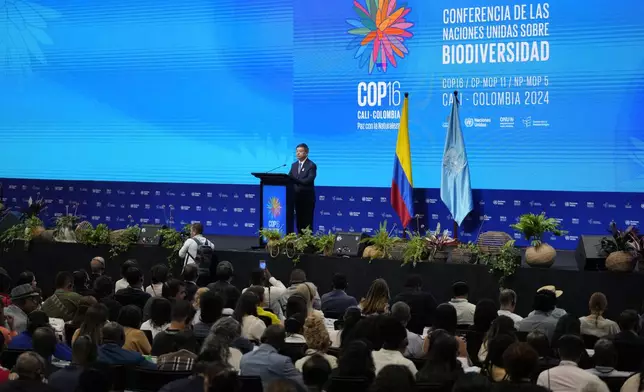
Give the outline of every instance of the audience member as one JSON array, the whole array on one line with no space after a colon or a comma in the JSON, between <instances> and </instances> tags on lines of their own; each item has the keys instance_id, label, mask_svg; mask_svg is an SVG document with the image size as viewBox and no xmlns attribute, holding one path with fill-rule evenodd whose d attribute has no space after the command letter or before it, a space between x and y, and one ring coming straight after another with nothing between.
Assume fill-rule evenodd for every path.
<instances>
[{"instance_id":1,"label":"audience member","mask_svg":"<svg viewBox=\"0 0 644 392\"><path fill-rule=\"evenodd\" d=\"M88 296L95 297L96 293L91 289L89 285L90 281L88 274L85 270L78 270L73 272L73 283L74 291L80 295L86 297Z\"/></svg>"},{"instance_id":2,"label":"audience member","mask_svg":"<svg viewBox=\"0 0 644 392\"><path fill-rule=\"evenodd\" d=\"M261 337L266 329L265 323L257 317L257 305L260 301L253 292L247 291L240 297L232 317L240 323L242 327L242 336L250 340L260 341Z\"/></svg>"},{"instance_id":3,"label":"audience member","mask_svg":"<svg viewBox=\"0 0 644 392\"><path fill-rule=\"evenodd\" d=\"M507 375L507 380L497 384L495 390L501 392L512 392L516 391L529 392L546 392L550 391L542 386L534 385L531 380L537 369L538 361L538 354L529 344L521 342L516 342L509 346L503 354L503 362Z\"/></svg>"},{"instance_id":4,"label":"audience member","mask_svg":"<svg viewBox=\"0 0 644 392\"><path fill-rule=\"evenodd\" d=\"M218 392L222 391L231 392L238 392L240 389L240 384L237 372L225 365L225 363L217 362L213 362L208 365L204 372L204 377L203 392Z\"/></svg>"},{"instance_id":5,"label":"audience member","mask_svg":"<svg viewBox=\"0 0 644 392\"><path fill-rule=\"evenodd\" d=\"M327 359L321 355L315 353L314 355L305 357L305 361L303 363L298 369L302 372L304 384L308 389L309 392L324 392L324 387L332 371L332 367Z\"/></svg>"},{"instance_id":6,"label":"audience member","mask_svg":"<svg viewBox=\"0 0 644 392\"><path fill-rule=\"evenodd\" d=\"M201 297L205 292L209 292L210 290L206 287L202 287L197 290L195 294L194 298L192 302L192 305L195 310L195 313L192 322L193 325L197 323L200 318L201 309L200 308L200 301ZM220 296L223 300L223 297L221 293L216 293ZM187 297L186 295L186 299L187 301ZM222 310L222 314L223 316L223 312ZM231 311L230 316L232 313Z\"/></svg>"},{"instance_id":7,"label":"audience member","mask_svg":"<svg viewBox=\"0 0 644 392\"><path fill-rule=\"evenodd\" d=\"M390 316L384 316L380 324L381 335L383 340L382 348L372 353L375 366L376 376L386 366L392 364L406 366L415 377L417 370L413 362L403 356L408 342L407 337L406 329L402 326L398 320Z\"/></svg>"},{"instance_id":8,"label":"audience member","mask_svg":"<svg viewBox=\"0 0 644 392\"><path fill-rule=\"evenodd\" d=\"M33 335L37 329L44 327L51 328L49 321L49 317L42 311L37 310L29 313L27 324L27 329L21 333L12 338L11 342L6 346L10 349L15 350L30 350L34 348ZM72 357L71 349L65 344L58 342L55 346L53 355L58 359L64 361L71 361Z\"/></svg>"},{"instance_id":9,"label":"audience member","mask_svg":"<svg viewBox=\"0 0 644 392\"><path fill-rule=\"evenodd\" d=\"M271 325L265 330L261 340L262 342L258 349L243 355L240 365L240 374L243 376L259 376L262 380L265 388L273 381L283 379L289 380L297 384L300 391L306 391L303 381L301 373L295 368L290 358L278 353L283 346L285 339L285 332L283 327L279 325Z\"/></svg>"},{"instance_id":10,"label":"audience member","mask_svg":"<svg viewBox=\"0 0 644 392\"><path fill-rule=\"evenodd\" d=\"M205 340L202 348L202 352L208 350L215 350L222 362L226 362L235 369L239 371L242 352L238 349L232 346L233 342L241 336L241 325L234 319L230 317L224 317L216 321L211 329L210 333Z\"/></svg>"},{"instance_id":11,"label":"audience member","mask_svg":"<svg viewBox=\"0 0 644 392\"><path fill-rule=\"evenodd\" d=\"M630 376L632 372L617 371L615 368L617 365L617 352L612 341L604 338L598 340L594 346L594 354L592 358L595 367L590 369L586 369L586 371L601 378L608 377L620 377L625 378Z\"/></svg>"},{"instance_id":12,"label":"audience member","mask_svg":"<svg viewBox=\"0 0 644 392\"><path fill-rule=\"evenodd\" d=\"M79 336L88 336L96 346L102 343L102 329L107 320L108 314L108 308L103 304L96 304L89 308L85 316L85 318L79 329L77 329L72 337L72 343L73 345Z\"/></svg>"},{"instance_id":13,"label":"audience member","mask_svg":"<svg viewBox=\"0 0 644 392\"><path fill-rule=\"evenodd\" d=\"M566 314L565 310L557 307L557 299L562 295L564 291L556 289L556 287L552 285L548 285L542 287L537 290L537 292L552 292L555 296L554 304L555 308L552 310L550 315L555 318L559 318ZM529 317L533 315L534 311L529 314Z\"/></svg>"},{"instance_id":14,"label":"audience member","mask_svg":"<svg viewBox=\"0 0 644 392\"><path fill-rule=\"evenodd\" d=\"M468 358L466 344L463 338L456 336L457 320L457 313L455 308L449 303L445 303L439 305L436 309L432 331L439 330L443 330L456 338L459 345L459 358ZM431 333L425 337L423 351L428 352L430 348L430 341Z\"/></svg>"},{"instance_id":15,"label":"audience member","mask_svg":"<svg viewBox=\"0 0 644 392\"><path fill-rule=\"evenodd\" d=\"M411 318L407 324L406 328L414 334L421 335L424 333L424 328L430 326L432 322L434 313L437 306L436 300L430 292L422 290L423 282L421 276L417 274L413 274L408 276L402 292L395 296L392 302L404 302L409 306Z\"/></svg>"},{"instance_id":16,"label":"audience member","mask_svg":"<svg viewBox=\"0 0 644 392\"><path fill-rule=\"evenodd\" d=\"M632 310L625 310L620 315L618 319L619 327L621 331L613 337L613 342L618 354L618 362L617 369L624 371L638 371L644 355L644 339L638 335L639 323L639 317L636 311Z\"/></svg>"},{"instance_id":17,"label":"audience member","mask_svg":"<svg viewBox=\"0 0 644 392\"><path fill-rule=\"evenodd\" d=\"M4 301L0 300L0 333L2 336L5 345L9 344L14 336L18 335L16 332L11 330L12 329L10 321L12 322L14 320L9 320L5 315L5 306ZM1 281L1 276L0 279Z\"/></svg>"},{"instance_id":18,"label":"audience member","mask_svg":"<svg viewBox=\"0 0 644 392\"><path fill-rule=\"evenodd\" d=\"M332 280L332 290L321 297L321 309L324 314L339 315L344 315L346 311L349 307L357 306L358 304L356 298L348 295L346 292L348 285L346 275L339 273L335 273Z\"/></svg>"},{"instance_id":19,"label":"audience member","mask_svg":"<svg viewBox=\"0 0 644 392\"><path fill-rule=\"evenodd\" d=\"M46 369L45 373L48 378L51 373L60 369L52 362L55 360L54 355L56 347L59 342L53 329L49 326L37 328L33 333L33 351L40 355L46 361ZM67 362L62 363L58 362L56 363L62 368Z\"/></svg>"},{"instance_id":20,"label":"audience member","mask_svg":"<svg viewBox=\"0 0 644 392\"><path fill-rule=\"evenodd\" d=\"M620 392L639 392L644 390L644 385L642 385L642 380L644 380L644 362L641 366L641 370L636 373L632 376L627 379L622 386Z\"/></svg>"},{"instance_id":21,"label":"audience member","mask_svg":"<svg viewBox=\"0 0 644 392\"><path fill-rule=\"evenodd\" d=\"M272 276L267 268L263 269L257 268L251 272L250 286L260 286L264 288L264 301L271 312L278 316L280 320L284 319L283 309L280 300L284 295L286 291L286 288L283 283ZM246 291L247 289L242 290Z\"/></svg>"},{"instance_id":22,"label":"audience member","mask_svg":"<svg viewBox=\"0 0 644 392\"><path fill-rule=\"evenodd\" d=\"M197 355L195 354L198 350L198 345L191 331L182 331L175 334L172 339L173 347L169 348L171 351L167 353L160 354L157 359L157 365L159 370L168 371L191 371L197 359Z\"/></svg>"},{"instance_id":23,"label":"audience member","mask_svg":"<svg viewBox=\"0 0 644 392\"><path fill-rule=\"evenodd\" d=\"M185 299L186 295L186 291L184 282L178 279L171 278L163 285L161 293L162 297L168 299L172 304L176 301L180 301ZM143 309L143 320L148 320L150 317L151 307L153 300L158 297L149 297Z\"/></svg>"},{"instance_id":24,"label":"audience member","mask_svg":"<svg viewBox=\"0 0 644 392\"><path fill-rule=\"evenodd\" d=\"M415 392L415 387L416 385L414 375L406 366L402 365L391 364L384 367L381 371L377 373L374 383L371 389L372 392L388 392L392 391L401 392Z\"/></svg>"},{"instance_id":25,"label":"audience member","mask_svg":"<svg viewBox=\"0 0 644 392\"><path fill-rule=\"evenodd\" d=\"M280 300L280 303L284 311L284 309L289 297L297 291L297 286L303 283L308 283L306 275L304 271L300 269L294 269L291 273L290 277L289 286ZM312 302L313 309L321 309L321 301L316 288L316 296Z\"/></svg>"},{"instance_id":26,"label":"audience member","mask_svg":"<svg viewBox=\"0 0 644 392\"><path fill-rule=\"evenodd\" d=\"M488 341L497 336L501 334L507 334L512 336L516 336L516 330L514 326L514 321L510 318L506 316L498 316L492 323L484 338L477 355L479 362L484 362L487 355L487 345ZM469 349L469 339L468 341L468 351ZM478 312L478 305L477 310Z\"/></svg>"},{"instance_id":27,"label":"audience member","mask_svg":"<svg viewBox=\"0 0 644 392\"><path fill-rule=\"evenodd\" d=\"M408 324L411 318L411 311L409 305L405 302L400 301L393 304L391 311L391 316L398 320L406 329L408 344L404 354L405 357L412 358L422 358L425 354L423 350L423 341L422 337L408 329Z\"/></svg>"},{"instance_id":28,"label":"audience member","mask_svg":"<svg viewBox=\"0 0 644 392\"><path fill-rule=\"evenodd\" d=\"M32 286L35 290L37 287L37 281L35 275L32 271L27 270L20 273L17 280L15 284L15 286L19 286L23 284L28 284Z\"/></svg>"},{"instance_id":29,"label":"audience member","mask_svg":"<svg viewBox=\"0 0 644 392\"><path fill-rule=\"evenodd\" d=\"M143 331L150 331L153 338L160 332L165 331L169 326L171 321L172 303L167 299L163 297L159 298L154 297L150 307L150 319L143 323L140 328Z\"/></svg>"},{"instance_id":30,"label":"audience member","mask_svg":"<svg viewBox=\"0 0 644 392\"><path fill-rule=\"evenodd\" d=\"M328 363L331 369L335 369L337 366L337 358L327 354L327 352L331 344L327 330L324 323L324 320L315 316L309 316L305 320L303 333L307 347L304 357L295 362L295 366L298 370L302 371L304 365L307 360L313 356L323 357Z\"/></svg>"},{"instance_id":31,"label":"audience member","mask_svg":"<svg viewBox=\"0 0 644 392\"><path fill-rule=\"evenodd\" d=\"M506 349L511 345L516 342L516 337L510 335L502 334L495 337L488 342L488 354L483 364L481 371L481 373L485 375L493 382L500 382L506 380L506 369L504 368L503 355Z\"/></svg>"},{"instance_id":32,"label":"audience member","mask_svg":"<svg viewBox=\"0 0 644 392\"><path fill-rule=\"evenodd\" d=\"M115 322L109 322L104 325L102 331L103 343L98 346L98 362L108 365L116 365L137 366L149 369L156 369L156 365L146 360L144 356L137 352L124 349L122 347L125 342L125 334L122 326Z\"/></svg>"},{"instance_id":33,"label":"audience member","mask_svg":"<svg viewBox=\"0 0 644 392\"><path fill-rule=\"evenodd\" d=\"M199 320L193 325L193 331L196 339L205 339L208 335L214 323L221 317L224 304L224 299L219 294L209 291L202 294L200 298L200 307Z\"/></svg>"},{"instance_id":34,"label":"audience member","mask_svg":"<svg viewBox=\"0 0 644 392\"><path fill-rule=\"evenodd\" d=\"M269 325L274 324L280 324L281 322L278 316L272 312L264 309L267 305L264 297L265 293L264 287L260 286L252 286L247 289L254 293L258 298L259 302L257 306L257 313L258 317L263 318L261 319L268 318L265 320L271 320Z\"/></svg>"},{"instance_id":35,"label":"audience member","mask_svg":"<svg viewBox=\"0 0 644 392\"><path fill-rule=\"evenodd\" d=\"M92 288L96 279L104 274L105 270L105 262L104 258L100 256L96 256L90 261L89 288Z\"/></svg>"},{"instance_id":36,"label":"audience member","mask_svg":"<svg viewBox=\"0 0 644 392\"><path fill-rule=\"evenodd\" d=\"M476 373L466 373L457 380L454 385L452 392L491 392L491 384L487 378Z\"/></svg>"},{"instance_id":37,"label":"audience member","mask_svg":"<svg viewBox=\"0 0 644 392\"><path fill-rule=\"evenodd\" d=\"M151 284L144 290L152 297L162 297L162 288L164 284L169 278L169 269L167 265L163 264L156 264L151 269Z\"/></svg>"},{"instance_id":38,"label":"audience member","mask_svg":"<svg viewBox=\"0 0 644 392\"><path fill-rule=\"evenodd\" d=\"M468 355L476 363L478 363L477 359L486 337L485 336L490 329L493 321L498 317L498 309L495 303L489 299L482 299L477 304L475 310L473 321L473 325L470 326L466 336Z\"/></svg>"},{"instance_id":39,"label":"audience member","mask_svg":"<svg viewBox=\"0 0 644 392\"><path fill-rule=\"evenodd\" d=\"M466 282L457 282L452 285L452 290L453 296L449 303L449 304L453 306L456 311L457 317L457 325L473 325L476 306L468 301L469 287Z\"/></svg>"},{"instance_id":40,"label":"audience member","mask_svg":"<svg viewBox=\"0 0 644 392\"><path fill-rule=\"evenodd\" d=\"M73 291L73 277L71 273L66 271L56 274L55 285L56 289L53 295L43 302L41 309L43 311L51 318L57 318L62 319L66 322L70 321L73 317L78 307L81 295Z\"/></svg>"},{"instance_id":41,"label":"audience member","mask_svg":"<svg viewBox=\"0 0 644 392\"><path fill-rule=\"evenodd\" d=\"M555 356L551 347L547 336L542 332L538 330L530 332L527 336L527 343L537 352L539 357L538 362L538 368L542 371L558 365L560 361Z\"/></svg>"},{"instance_id":42,"label":"audience member","mask_svg":"<svg viewBox=\"0 0 644 392\"><path fill-rule=\"evenodd\" d=\"M17 358L16 363L12 371L16 378L0 385L0 392L54 392L58 391L46 383L46 361L35 352L30 351L22 354Z\"/></svg>"},{"instance_id":43,"label":"audience member","mask_svg":"<svg viewBox=\"0 0 644 392\"><path fill-rule=\"evenodd\" d=\"M197 281L199 277L198 268L195 264L189 264L184 267L182 276L185 285L186 295L185 299L191 302L194 300L196 292L199 288Z\"/></svg>"},{"instance_id":44,"label":"audience member","mask_svg":"<svg viewBox=\"0 0 644 392\"><path fill-rule=\"evenodd\" d=\"M441 385L443 390L451 390L454 383L463 373L461 362L457 359L459 347L457 340L450 334L442 330L436 330L432 335L432 343L425 363L416 375L416 379L420 382L426 382Z\"/></svg>"},{"instance_id":45,"label":"audience member","mask_svg":"<svg viewBox=\"0 0 644 392\"><path fill-rule=\"evenodd\" d=\"M85 318L86 313L91 306L97 304L96 298L92 296L84 296L80 298L77 310L72 320L68 324L76 329L79 328Z\"/></svg>"},{"instance_id":46,"label":"audience member","mask_svg":"<svg viewBox=\"0 0 644 392\"><path fill-rule=\"evenodd\" d=\"M313 304L316 298L319 298L317 288L313 283L309 282L304 282L296 287L296 292L302 295L306 299L307 307L307 314L309 315L313 314L319 317L324 318L324 314L319 310L314 308Z\"/></svg>"},{"instance_id":47,"label":"audience member","mask_svg":"<svg viewBox=\"0 0 644 392\"><path fill-rule=\"evenodd\" d=\"M215 282L211 283L207 286L209 290L220 294L225 300L225 308L235 309L240 296L240 292L231 282L234 275L234 270L232 264L228 261L222 261L217 264L215 271Z\"/></svg>"},{"instance_id":48,"label":"audience member","mask_svg":"<svg viewBox=\"0 0 644 392\"><path fill-rule=\"evenodd\" d=\"M518 331L528 333L535 330L540 330L547 336L549 341L552 341L553 336L558 319L551 315L554 309L555 309L556 301L555 293L549 290L543 290L536 293L533 304L533 312L527 317L518 323L517 329Z\"/></svg>"},{"instance_id":49,"label":"audience member","mask_svg":"<svg viewBox=\"0 0 644 392\"><path fill-rule=\"evenodd\" d=\"M187 378L183 378L169 383L162 387L159 392L204 392L204 388L205 374L209 367L216 364L220 366L221 370L227 368L225 361L222 361L217 352L204 348L198 356L195 364L193 367L193 375Z\"/></svg>"},{"instance_id":50,"label":"audience member","mask_svg":"<svg viewBox=\"0 0 644 392\"><path fill-rule=\"evenodd\" d=\"M126 278L129 286L116 292L114 296L114 299L124 306L129 305L133 305L138 307L142 310L145 306L147 301L151 298L151 295L143 291L143 276L141 270L136 267L131 267L126 273Z\"/></svg>"},{"instance_id":51,"label":"audience member","mask_svg":"<svg viewBox=\"0 0 644 392\"><path fill-rule=\"evenodd\" d=\"M612 336L620 332L619 328L616 322L604 318L603 315L607 307L607 298L603 293L597 292L591 295L589 302L590 315L579 318L581 324L580 329L581 334L586 335L591 335L599 337Z\"/></svg>"},{"instance_id":52,"label":"audience member","mask_svg":"<svg viewBox=\"0 0 644 392\"><path fill-rule=\"evenodd\" d=\"M304 324L307 318L306 313L297 313L289 316L285 321L284 325L286 337L285 338L285 342L291 344L303 344L307 342L303 334Z\"/></svg>"},{"instance_id":53,"label":"audience member","mask_svg":"<svg viewBox=\"0 0 644 392\"><path fill-rule=\"evenodd\" d=\"M336 334L336 339L331 338L333 342L332 347L345 347L345 342L348 342L350 335L357 324L362 318L361 310L356 306L347 309L344 315L343 322L341 326L341 330Z\"/></svg>"},{"instance_id":54,"label":"audience member","mask_svg":"<svg viewBox=\"0 0 644 392\"><path fill-rule=\"evenodd\" d=\"M196 264L200 270L199 277L200 282L199 285L203 286L209 283L210 273L210 266L213 256L212 252L215 248L215 244L203 236L203 225L198 222L191 224L190 234L190 238L187 239L178 253L183 262L184 267L190 264ZM206 254L199 254L201 247L210 248L208 255L208 260L202 260L201 257L206 257Z\"/></svg>"},{"instance_id":55,"label":"audience member","mask_svg":"<svg viewBox=\"0 0 644 392\"><path fill-rule=\"evenodd\" d=\"M589 384L594 385L599 392L608 392L607 385L597 377L579 368L578 364L582 356L585 351L584 342L579 336L571 335L564 335L559 340L558 350L561 361L559 365L550 369L543 371L539 376L537 380L537 384L554 392L575 392Z\"/></svg>"},{"instance_id":56,"label":"audience member","mask_svg":"<svg viewBox=\"0 0 644 392\"><path fill-rule=\"evenodd\" d=\"M129 269L133 267L138 267L137 261L133 259L129 259L122 264L120 271L121 279L115 283L114 292L118 292L120 290L127 288L129 285L127 281L126 274Z\"/></svg>"},{"instance_id":57,"label":"audience member","mask_svg":"<svg viewBox=\"0 0 644 392\"><path fill-rule=\"evenodd\" d=\"M191 307L190 303L184 300L175 302L172 308L171 321L167 329L158 333L153 341L152 348L152 356L159 356L168 353L174 352L176 346L175 337L180 333L185 332L193 337L196 347L196 340L190 328L189 319L191 311Z\"/></svg>"},{"instance_id":58,"label":"audience member","mask_svg":"<svg viewBox=\"0 0 644 392\"><path fill-rule=\"evenodd\" d=\"M151 351L151 346L149 341L145 334L140 330L141 322L141 309L134 305L127 305L122 308L117 321L124 328L125 339L123 347L124 349L141 353L143 355L150 355Z\"/></svg>"},{"instance_id":59,"label":"audience member","mask_svg":"<svg viewBox=\"0 0 644 392\"><path fill-rule=\"evenodd\" d=\"M500 308L498 311L498 316L504 316L508 317L513 320L515 324L515 328L517 328L518 324L524 318L515 313L514 314L517 302L517 296L516 292L510 289L502 289L499 295L499 300Z\"/></svg>"},{"instance_id":60,"label":"audience member","mask_svg":"<svg viewBox=\"0 0 644 392\"><path fill-rule=\"evenodd\" d=\"M553 334L551 343L551 347L556 348L558 345L558 341L561 336L566 335L572 335L581 336L581 327L580 320L570 314L566 314L559 318L555 327L555 330Z\"/></svg>"},{"instance_id":61,"label":"audience member","mask_svg":"<svg viewBox=\"0 0 644 392\"><path fill-rule=\"evenodd\" d=\"M108 276L104 275L97 278L94 283L94 290L97 295L97 300L102 304L106 306L108 310L108 320L116 321L119 313L122 306L119 302L114 299L114 295L113 290L114 285L111 278Z\"/></svg>"},{"instance_id":62,"label":"audience member","mask_svg":"<svg viewBox=\"0 0 644 392\"><path fill-rule=\"evenodd\" d=\"M360 302L359 307L365 316L389 313L389 308L390 294L388 285L384 279L375 279L372 283L365 297Z\"/></svg>"},{"instance_id":63,"label":"audience member","mask_svg":"<svg viewBox=\"0 0 644 392\"><path fill-rule=\"evenodd\" d=\"M30 284L25 284L14 287L11 291L11 298L12 304L7 307L4 312L5 316L11 318L13 321L13 331L17 333L21 333L25 331L27 327L28 315L33 311L39 308L41 302L41 298L40 294L35 287Z\"/></svg>"},{"instance_id":64,"label":"audience member","mask_svg":"<svg viewBox=\"0 0 644 392\"><path fill-rule=\"evenodd\" d=\"M60 392L77 392L80 377L83 371L96 361L97 357L97 347L91 337L87 336L80 336L74 343L72 347L72 364L51 374L48 381L49 385L55 388Z\"/></svg>"},{"instance_id":65,"label":"audience member","mask_svg":"<svg viewBox=\"0 0 644 392\"><path fill-rule=\"evenodd\" d=\"M351 340L343 349L338 360L338 367L332 372L332 376L343 377L347 377L364 378L370 385L375 377L375 367L372 354L372 350L368 342L361 340Z\"/></svg>"},{"instance_id":66,"label":"audience member","mask_svg":"<svg viewBox=\"0 0 644 392\"><path fill-rule=\"evenodd\" d=\"M374 315L372 316L364 317L357 323L348 339L349 341L354 340L363 340L369 343L372 350L378 350L382 348L383 344L383 338L381 328L381 323L385 315Z\"/></svg>"}]
</instances>

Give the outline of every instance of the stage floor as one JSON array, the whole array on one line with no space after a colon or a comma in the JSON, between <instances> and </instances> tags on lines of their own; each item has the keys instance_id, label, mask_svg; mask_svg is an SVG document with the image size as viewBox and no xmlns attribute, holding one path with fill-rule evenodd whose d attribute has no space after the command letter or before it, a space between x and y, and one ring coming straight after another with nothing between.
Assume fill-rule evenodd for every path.
<instances>
[{"instance_id":1,"label":"stage floor","mask_svg":"<svg viewBox=\"0 0 644 392\"><path fill-rule=\"evenodd\" d=\"M295 264L284 255L273 259L265 252L258 250L216 250L217 260L228 260L233 263L235 270L234 284L240 288L247 287L250 273L263 259L273 275L288 285L289 275L293 268L301 268L306 272L310 280L317 285L321 293L329 291L333 274L338 271L347 275L349 284L348 293L359 298L365 294L374 278L383 278L387 280L393 297L401 290L407 275L414 273L423 276L425 289L430 290L439 302L449 301L451 284L458 280L466 281L470 286L470 300L475 302L483 298L497 299L499 287L497 277L489 273L487 266L479 265L420 263L417 267L403 266L396 260L367 260L356 258L325 257L318 255L302 255L299 262ZM607 295L609 303L607 316L614 319L625 307L640 311L644 294L644 274L591 271L577 271L572 252L559 251L555 265L548 269L520 268L506 283L507 287L514 289L519 297L517 309L520 314L526 314L530 311L534 292L543 285L554 285L565 292L559 300L559 305L578 317L588 313L587 304L591 294L599 290ZM167 262L168 252L162 247L137 245L115 259L109 259L109 246L91 247L80 244L56 243L32 243L27 251L20 242L7 251L0 254L0 264L13 278L26 269L34 270L38 283L46 296L51 294L56 273L63 270L71 271L88 268L91 258L99 255L107 258L106 273L113 277L119 277L119 266L128 258L136 258L146 276L147 285L150 269L154 264ZM220 237L216 242L219 249L234 242ZM173 270L179 276L181 267L178 263Z\"/></svg>"}]
</instances>

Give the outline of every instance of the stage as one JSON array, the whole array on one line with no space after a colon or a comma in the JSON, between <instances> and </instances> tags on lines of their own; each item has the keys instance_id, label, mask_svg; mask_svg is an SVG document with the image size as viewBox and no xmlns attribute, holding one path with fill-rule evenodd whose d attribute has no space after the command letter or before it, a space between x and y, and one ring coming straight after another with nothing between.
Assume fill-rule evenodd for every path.
<instances>
[{"instance_id":1,"label":"stage","mask_svg":"<svg viewBox=\"0 0 644 392\"><path fill-rule=\"evenodd\" d=\"M296 265L284 255L273 260L266 252L238 249L216 251L217 260L228 260L235 266L234 284L240 288L248 286L248 278L251 270L257 267L260 260L265 260L271 273L287 285L290 272L293 268L302 268L323 294L331 288L331 277L337 271L347 275L349 284L348 293L357 297L365 294L372 280L382 277L389 283L392 296L400 291L407 275L411 273L421 274L425 283L424 287L432 292L439 302L447 301L450 296L450 285L457 280L467 281L470 286L472 303L482 298L495 298L498 294L498 280L482 265L474 265L419 263L417 267L407 266L401 267L400 262L393 260L375 260L371 262L358 258L325 257L318 255L303 255ZM507 286L515 290L519 298L517 312L524 315L530 312L533 294L538 287L550 284L565 291L558 305L579 317L586 314L589 295L599 290L607 295L609 304L606 316L613 319L625 308L640 310L644 296L644 274L589 271L577 271L572 251L558 251L557 261L551 269L534 269L524 265L507 282ZM22 243L17 242L6 252L0 253L0 264L15 279L20 272L26 269L34 270L38 283L46 296L52 293L55 274L62 270L72 271L83 268L88 269L91 258L100 255L107 259L106 273L115 278L119 277L119 265L128 258L137 258L146 276L146 285L149 278L149 270L154 264L167 262L168 253L165 249L157 246L137 245L115 259L109 259L109 247L89 247L81 244L33 242L26 251ZM216 243L220 248L232 243L242 247L247 242L242 238L217 237ZM180 274L180 265L175 265L175 274Z\"/></svg>"}]
</instances>

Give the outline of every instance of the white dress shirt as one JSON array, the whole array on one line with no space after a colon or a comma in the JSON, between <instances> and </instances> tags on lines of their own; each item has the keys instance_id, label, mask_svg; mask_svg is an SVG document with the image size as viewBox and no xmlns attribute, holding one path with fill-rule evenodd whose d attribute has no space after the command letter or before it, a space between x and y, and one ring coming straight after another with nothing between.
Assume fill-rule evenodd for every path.
<instances>
[{"instance_id":1,"label":"white dress shirt","mask_svg":"<svg viewBox=\"0 0 644 392\"><path fill-rule=\"evenodd\" d=\"M422 337L408 330L407 329L407 334L408 344L404 356L410 358L423 358L426 354L423 349L424 342Z\"/></svg>"},{"instance_id":2,"label":"white dress shirt","mask_svg":"<svg viewBox=\"0 0 644 392\"><path fill-rule=\"evenodd\" d=\"M374 363L376 376L386 365L402 365L407 367L415 377L417 370L413 362L403 356L401 352L396 350L392 350L380 349L372 352L372 356Z\"/></svg>"},{"instance_id":3,"label":"white dress shirt","mask_svg":"<svg viewBox=\"0 0 644 392\"><path fill-rule=\"evenodd\" d=\"M517 328L518 323L524 319L520 316L507 310L500 310L496 313L500 316L505 316L511 318L514 322L515 324L515 328Z\"/></svg>"},{"instance_id":4,"label":"white dress shirt","mask_svg":"<svg viewBox=\"0 0 644 392\"><path fill-rule=\"evenodd\" d=\"M260 319L252 315L247 315L243 317L241 336L247 339L251 340L260 341L263 333L266 328L266 324Z\"/></svg>"},{"instance_id":5,"label":"white dress shirt","mask_svg":"<svg viewBox=\"0 0 644 392\"><path fill-rule=\"evenodd\" d=\"M149 286L145 289L145 292L151 295L151 297L162 297L162 289L164 284L162 283L156 283L158 284L153 284Z\"/></svg>"},{"instance_id":6,"label":"white dress shirt","mask_svg":"<svg viewBox=\"0 0 644 392\"><path fill-rule=\"evenodd\" d=\"M186 240L183 245L178 254L180 258L184 259L184 267L188 264L194 264L197 253L199 246L202 245L206 245L210 246L214 251L215 245L210 241L200 234L195 236ZM197 241L200 244L198 246Z\"/></svg>"},{"instance_id":7,"label":"white dress shirt","mask_svg":"<svg viewBox=\"0 0 644 392\"><path fill-rule=\"evenodd\" d=\"M125 278L122 278L115 282L115 293L122 289L128 288L130 286Z\"/></svg>"},{"instance_id":8,"label":"white dress shirt","mask_svg":"<svg viewBox=\"0 0 644 392\"><path fill-rule=\"evenodd\" d=\"M457 315L457 325L473 325L474 311L475 313L476 307L474 304L468 302L468 300L464 298L452 298L449 303L451 305L455 308Z\"/></svg>"},{"instance_id":9,"label":"white dress shirt","mask_svg":"<svg viewBox=\"0 0 644 392\"><path fill-rule=\"evenodd\" d=\"M142 324L140 328L141 332L146 330L151 331L152 337L154 338L158 333L166 330L170 325L170 323L168 323L160 327L154 326L152 324L151 320L148 320Z\"/></svg>"},{"instance_id":10,"label":"white dress shirt","mask_svg":"<svg viewBox=\"0 0 644 392\"><path fill-rule=\"evenodd\" d=\"M537 385L550 389L553 392L577 392L590 384L594 384L596 392L610 392L605 383L596 376L578 367L577 363L570 361L562 360L559 365L550 369L544 371L538 376Z\"/></svg>"},{"instance_id":11,"label":"white dress shirt","mask_svg":"<svg viewBox=\"0 0 644 392\"><path fill-rule=\"evenodd\" d=\"M307 360L311 358L315 354L322 356L329 364L332 370L333 369L337 368L337 358L333 356L329 355L325 353L310 349L307 349L305 356L295 362L295 368L301 372L303 367Z\"/></svg>"}]
</instances>

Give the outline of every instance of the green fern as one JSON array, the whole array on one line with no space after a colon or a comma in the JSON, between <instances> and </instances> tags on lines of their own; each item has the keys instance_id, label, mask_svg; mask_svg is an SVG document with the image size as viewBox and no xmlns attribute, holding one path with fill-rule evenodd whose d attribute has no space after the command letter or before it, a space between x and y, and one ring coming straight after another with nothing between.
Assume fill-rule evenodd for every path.
<instances>
[{"instance_id":1,"label":"green fern","mask_svg":"<svg viewBox=\"0 0 644 392\"><path fill-rule=\"evenodd\" d=\"M510 225L511 228L523 234L526 239L531 241L531 245L535 247L540 246L543 241L543 235L548 232L554 235L559 236L566 234L567 232L560 229L560 223L554 218L547 218L544 212L538 215L530 213L528 214L521 215L517 224Z\"/></svg>"}]
</instances>

